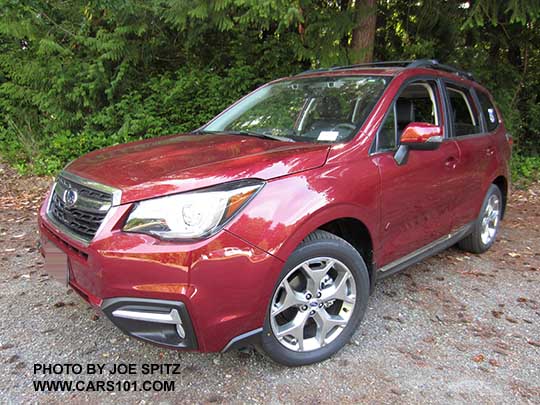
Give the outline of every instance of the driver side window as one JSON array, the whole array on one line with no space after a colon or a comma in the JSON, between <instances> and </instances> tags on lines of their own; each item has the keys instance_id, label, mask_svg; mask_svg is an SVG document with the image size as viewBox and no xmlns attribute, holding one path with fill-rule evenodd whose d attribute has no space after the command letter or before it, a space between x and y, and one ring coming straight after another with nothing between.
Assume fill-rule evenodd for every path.
<instances>
[{"instance_id":1,"label":"driver side window","mask_svg":"<svg viewBox=\"0 0 540 405\"><path fill-rule=\"evenodd\" d=\"M375 152L379 152L395 150L399 144L399 140L404 129L412 122L417 122L428 123L434 125L441 125L439 111L437 105L438 95L436 81L426 80L424 81L418 81L408 84L399 95L392 105L385 119L378 132L377 137Z\"/></svg>"}]
</instances>

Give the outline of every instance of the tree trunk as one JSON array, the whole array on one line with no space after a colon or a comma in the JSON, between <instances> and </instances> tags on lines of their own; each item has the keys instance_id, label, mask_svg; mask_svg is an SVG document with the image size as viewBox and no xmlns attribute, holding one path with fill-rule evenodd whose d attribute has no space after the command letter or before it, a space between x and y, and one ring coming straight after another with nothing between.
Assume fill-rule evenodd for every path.
<instances>
[{"instance_id":1,"label":"tree trunk","mask_svg":"<svg viewBox=\"0 0 540 405\"><path fill-rule=\"evenodd\" d=\"M357 25L352 34L352 39L351 46L354 56L354 63L359 63L372 62L373 58L376 24L376 0L357 0L356 6L357 10Z\"/></svg>"}]
</instances>

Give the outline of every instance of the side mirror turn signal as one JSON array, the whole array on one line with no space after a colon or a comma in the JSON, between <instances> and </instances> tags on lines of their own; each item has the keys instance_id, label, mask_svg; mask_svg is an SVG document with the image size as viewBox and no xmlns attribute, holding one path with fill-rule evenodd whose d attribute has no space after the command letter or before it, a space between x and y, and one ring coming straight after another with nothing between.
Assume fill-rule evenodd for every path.
<instances>
[{"instance_id":1,"label":"side mirror turn signal","mask_svg":"<svg viewBox=\"0 0 540 405\"><path fill-rule=\"evenodd\" d=\"M443 132L441 127L426 123L414 122L407 125L402 134L400 143L403 145L407 145L410 149L417 150L433 150L439 147L443 140Z\"/></svg>"}]
</instances>

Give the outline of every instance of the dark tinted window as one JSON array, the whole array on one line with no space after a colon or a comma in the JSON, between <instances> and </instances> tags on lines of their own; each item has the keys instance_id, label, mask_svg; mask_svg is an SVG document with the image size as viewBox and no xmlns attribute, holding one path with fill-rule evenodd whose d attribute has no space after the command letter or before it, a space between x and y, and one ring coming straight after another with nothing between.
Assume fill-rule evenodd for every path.
<instances>
[{"instance_id":1,"label":"dark tinted window","mask_svg":"<svg viewBox=\"0 0 540 405\"><path fill-rule=\"evenodd\" d=\"M479 116L477 109L470 92L467 89L450 85L447 85L447 92L449 99L451 114L451 124L453 127L454 136L462 136L480 133L481 131Z\"/></svg>"},{"instance_id":2,"label":"dark tinted window","mask_svg":"<svg viewBox=\"0 0 540 405\"><path fill-rule=\"evenodd\" d=\"M402 132L409 123L414 122L419 122L428 123L434 125L439 125L437 101L437 90L435 82L431 81L419 81L410 84L403 90L396 102L396 112L398 131Z\"/></svg>"},{"instance_id":3,"label":"dark tinted window","mask_svg":"<svg viewBox=\"0 0 540 405\"><path fill-rule=\"evenodd\" d=\"M407 85L400 94L398 99L393 103L384 121L379 130L377 139L376 150L377 152L395 149L403 131L411 122L419 122L428 123L434 125L439 125L438 93L436 83L430 80L413 82Z\"/></svg>"},{"instance_id":4,"label":"dark tinted window","mask_svg":"<svg viewBox=\"0 0 540 405\"><path fill-rule=\"evenodd\" d=\"M481 92L477 92L478 97L483 114L485 118L488 132L492 132L498 127L499 121L496 110L489 97L485 93Z\"/></svg>"},{"instance_id":5,"label":"dark tinted window","mask_svg":"<svg viewBox=\"0 0 540 405\"><path fill-rule=\"evenodd\" d=\"M393 150L396 146L396 129L395 110L395 106L393 105L390 110L379 130L377 146L376 150L378 151Z\"/></svg>"}]
</instances>

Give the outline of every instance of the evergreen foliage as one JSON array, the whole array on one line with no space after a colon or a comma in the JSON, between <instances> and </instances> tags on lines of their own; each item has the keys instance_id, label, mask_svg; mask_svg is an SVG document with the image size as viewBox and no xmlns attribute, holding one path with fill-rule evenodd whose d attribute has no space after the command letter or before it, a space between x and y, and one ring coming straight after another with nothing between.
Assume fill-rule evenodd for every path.
<instances>
[{"instance_id":1,"label":"evergreen foliage","mask_svg":"<svg viewBox=\"0 0 540 405\"><path fill-rule=\"evenodd\" d=\"M85 152L113 144L195 129L239 97L266 81L309 68L349 63L356 58L351 49L352 32L362 15L368 13L361 1L343 0L70 0L0 0L0 153L20 170L38 173L55 173L69 161ZM540 147L540 3L536 0L426 0L416 1L386 0L378 2L375 59L382 60L433 58L471 70L492 91L516 140L518 156L514 162L515 174L533 178L540 170L538 154Z\"/></svg>"}]
</instances>

